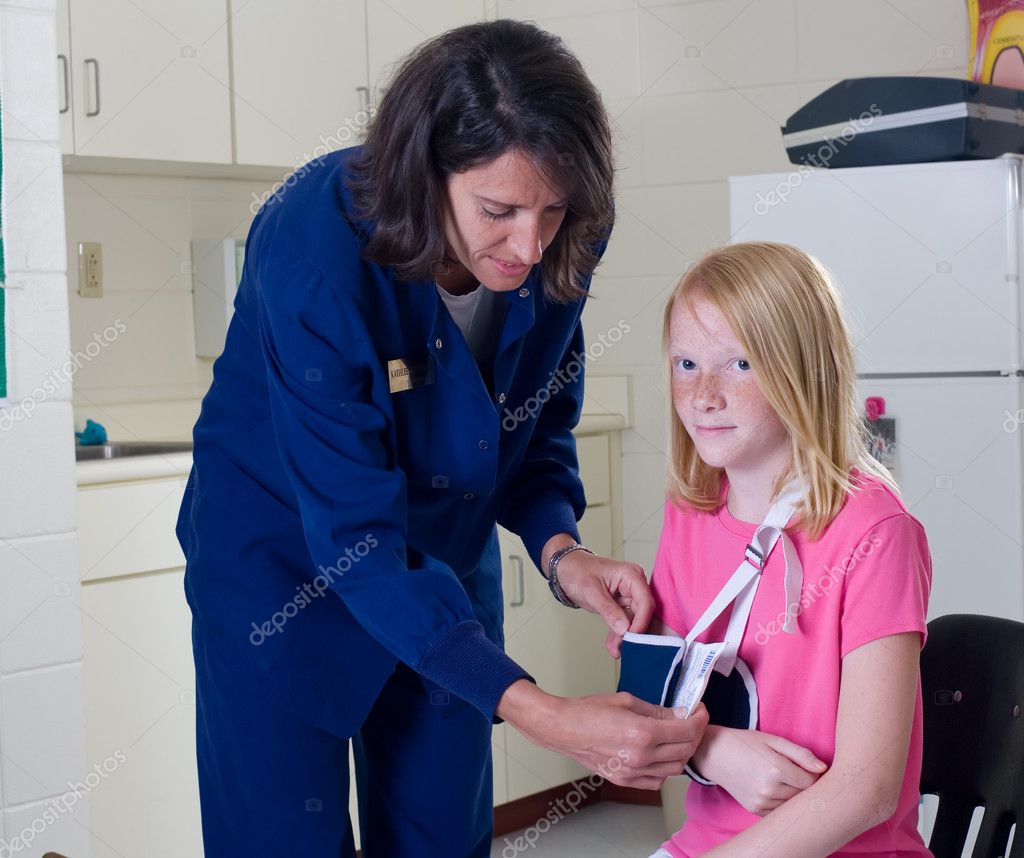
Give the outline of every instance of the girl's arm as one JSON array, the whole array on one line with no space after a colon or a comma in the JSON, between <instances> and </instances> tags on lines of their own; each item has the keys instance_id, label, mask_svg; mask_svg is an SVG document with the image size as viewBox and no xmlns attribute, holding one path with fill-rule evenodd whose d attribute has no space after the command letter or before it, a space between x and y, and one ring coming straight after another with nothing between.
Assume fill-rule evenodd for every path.
<instances>
[{"instance_id":1,"label":"girl's arm","mask_svg":"<svg viewBox=\"0 0 1024 858\"><path fill-rule=\"evenodd\" d=\"M791 858L821 858L830 854L866 830L887 820L895 811L904 778L919 677L920 634L914 631L876 639L849 652L843 660L834 762L818 781L727 842L705 854L714 858L747 858L752 855Z\"/></svg>"}]
</instances>

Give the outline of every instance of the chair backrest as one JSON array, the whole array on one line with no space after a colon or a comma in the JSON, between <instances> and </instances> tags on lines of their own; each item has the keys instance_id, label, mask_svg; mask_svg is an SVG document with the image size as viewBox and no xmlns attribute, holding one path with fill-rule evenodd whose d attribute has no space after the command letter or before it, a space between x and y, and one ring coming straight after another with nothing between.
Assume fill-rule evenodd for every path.
<instances>
[{"instance_id":1,"label":"chair backrest","mask_svg":"<svg viewBox=\"0 0 1024 858\"><path fill-rule=\"evenodd\" d=\"M921 656L924 731L921 793L937 795L940 801L929 847L937 858L960 858L975 808L984 806L984 814L971 858L1024 858L1024 628L1024 624L1004 619L973 615L946 615L928 623L928 639ZM1011 852L1007 856L1006 847L1011 828L1016 823Z\"/></svg>"}]
</instances>

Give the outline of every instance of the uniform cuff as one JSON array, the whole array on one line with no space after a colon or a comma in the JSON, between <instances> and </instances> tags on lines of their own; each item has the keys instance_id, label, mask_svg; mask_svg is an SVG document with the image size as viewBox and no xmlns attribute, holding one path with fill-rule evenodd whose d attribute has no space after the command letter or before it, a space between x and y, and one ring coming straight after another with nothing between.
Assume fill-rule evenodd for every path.
<instances>
[{"instance_id":1,"label":"uniform cuff","mask_svg":"<svg viewBox=\"0 0 1024 858\"><path fill-rule=\"evenodd\" d=\"M495 710L501 697L511 684L523 678L533 681L532 677L498 646L486 636L480 623L474 620L459 622L427 649L416 668L418 672L480 710L494 724L501 720L496 718Z\"/></svg>"}]
</instances>

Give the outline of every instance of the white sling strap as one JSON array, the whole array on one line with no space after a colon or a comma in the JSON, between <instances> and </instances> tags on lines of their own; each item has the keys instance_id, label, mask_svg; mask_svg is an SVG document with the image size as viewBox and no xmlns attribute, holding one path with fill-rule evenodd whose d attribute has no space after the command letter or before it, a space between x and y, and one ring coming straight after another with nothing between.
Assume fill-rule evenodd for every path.
<instances>
[{"instance_id":1,"label":"white sling strap","mask_svg":"<svg viewBox=\"0 0 1024 858\"><path fill-rule=\"evenodd\" d=\"M714 670L728 676L734 666L763 569L777 542L782 541L785 566L784 590L786 603L784 631L792 634L796 629L796 616L802 587L803 569L792 542L783 530L795 511L805 492L803 483L794 479L784 488L770 508L762 525L758 527L746 549L744 559L708 608L697 621L686 637L687 648L720 616L730 603L735 602L721 652L715 660Z\"/></svg>"}]
</instances>

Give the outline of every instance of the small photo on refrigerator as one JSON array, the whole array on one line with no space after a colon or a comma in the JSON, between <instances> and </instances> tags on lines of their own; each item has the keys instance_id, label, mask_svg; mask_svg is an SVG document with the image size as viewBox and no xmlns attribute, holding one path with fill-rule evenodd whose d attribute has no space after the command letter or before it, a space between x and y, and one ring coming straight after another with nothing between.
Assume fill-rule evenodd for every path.
<instances>
[{"instance_id":1,"label":"small photo on refrigerator","mask_svg":"<svg viewBox=\"0 0 1024 858\"><path fill-rule=\"evenodd\" d=\"M865 418L865 422L869 451L872 456L890 471L894 471L895 467L896 444L895 419L887 417L881 417L875 420Z\"/></svg>"}]
</instances>

